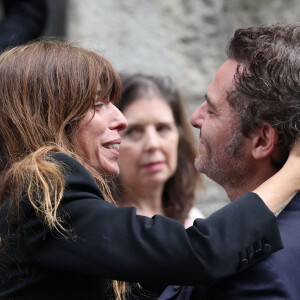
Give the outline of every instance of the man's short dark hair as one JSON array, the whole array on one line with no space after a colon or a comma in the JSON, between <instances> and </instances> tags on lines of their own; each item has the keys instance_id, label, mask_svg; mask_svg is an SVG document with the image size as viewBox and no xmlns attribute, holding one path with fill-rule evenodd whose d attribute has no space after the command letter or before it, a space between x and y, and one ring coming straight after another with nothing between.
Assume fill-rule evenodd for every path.
<instances>
[{"instance_id":1,"label":"man's short dark hair","mask_svg":"<svg viewBox=\"0 0 300 300\"><path fill-rule=\"evenodd\" d=\"M262 122L268 122L276 129L278 136L278 144L281 154L281 161L275 166L280 168L286 160L291 147L299 136L300 130L300 23L294 23L292 24L282 24L264 25L257 27L251 27L244 29L238 29L229 43L227 51L229 59L235 60L238 64L237 70L234 81L234 89L228 93L228 101L240 118L242 132L244 136L248 137L254 130L262 125Z\"/></svg>"}]
</instances>

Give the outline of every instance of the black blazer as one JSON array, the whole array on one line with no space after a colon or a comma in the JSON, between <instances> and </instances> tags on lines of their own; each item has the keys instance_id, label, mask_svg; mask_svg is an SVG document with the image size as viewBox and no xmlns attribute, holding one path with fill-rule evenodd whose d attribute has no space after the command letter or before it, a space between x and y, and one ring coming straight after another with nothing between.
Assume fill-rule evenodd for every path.
<instances>
[{"instance_id":1,"label":"black blazer","mask_svg":"<svg viewBox=\"0 0 300 300\"><path fill-rule=\"evenodd\" d=\"M0 235L3 240L9 241L8 247L0 253L0 296L13 296L13 299L73 299L107 299L107 288L108 278L134 282L155 282L166 284L193 285L198 284L210 284L219 279L237 273L273 252L283 248L275 217L256 194L249 193L218 211L206 219L197 219L192 227L185 230L182 224L175 220L160 216L150 218L136 215L135 208L122 207L118 208L103 200L102 194L85 168L75 160L63 154L54 154L55 159L67 166L65 178L66 186L60 212L67 227L73 229L68 238L64 238L44 225L43 220L36 215L31 205L25 199L21 204L21 227L11 228L9 237L6 233L3 223L0 228ZM247 249L255 247L258 242L265 245L264 250L250 262L246 258ZM2 221L5 213L5 204L1 209Z\"/></svg>"},{"instance_id":2,"label":"black blazer","mask_svg":"<svg viewBox=\"0 0 300 300\"><path fill-rule=\"evenodd\" d=\"M300 242L300 194L298 192L277 218L279 227L285 248L256 264L242 273L220 281L209 287L201 286L187 287L189 286L169 286L158 300L165 300L169 299L178 300L270 300L295 300L300 299L300 291L299 287L300 277ZM251 253L248 256L250 259Z\"/></svg>"}]
</instances>

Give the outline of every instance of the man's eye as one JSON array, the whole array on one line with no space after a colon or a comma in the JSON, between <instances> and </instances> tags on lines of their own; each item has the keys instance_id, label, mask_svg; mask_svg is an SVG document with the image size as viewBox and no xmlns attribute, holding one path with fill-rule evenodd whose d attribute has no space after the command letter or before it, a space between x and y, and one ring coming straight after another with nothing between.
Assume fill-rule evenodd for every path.
<instances>
[{"instance_id":1,"label":"man's eye","mask_svg":"<svg viewBox=\"0 0 300 300\"><path fill-rule=\"evenodd\" d=\"M207 114L213 114L213 112L209 110L207 110Z\"/></svg>"}]
</instances>

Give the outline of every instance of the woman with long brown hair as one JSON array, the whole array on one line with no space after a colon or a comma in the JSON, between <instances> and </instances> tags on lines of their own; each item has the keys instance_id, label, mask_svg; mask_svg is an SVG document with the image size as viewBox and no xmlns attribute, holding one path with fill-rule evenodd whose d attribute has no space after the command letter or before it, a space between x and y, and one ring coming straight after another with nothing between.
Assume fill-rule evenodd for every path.
<instances>
[{"instance_id":1,"label":"woman with long brown hair","mask_svg":"<svg viewBox=\"0 0 300 300\"><path fill-rule=\"evenodd\" d=\"M10 49L0 56L0 136L1 144L0 235L1 239L0 258L0 296L16 299L108 299L110 280L137 282L153 281L182 284L207 284L240 271L240 254L246 252L247 247L259 240L272 246L272 252L282 248L275 217L258 195L262 196L265 202L272 211L276 210L299 189L296 164L299 159L292 155L283 169L257 190L228 205L205 220L197 219L192 227L186 230L180 222L161 216L150 218L135 215L135 208L115 207L106 179L119 173L118 163L120 138L119 132L127 126L127 121L115 105L121 95L120 79L112 67L102 56L81 48L59 42L40 41ZM124 298L124 283L113 281L114 299ZM256 261L270 254L262 253L261 257L256 257ZM275 183L276 187L269 189Z\"/></svg>"},{"instance_id":2,"label":"woman with long brown hair","mask_svg":"<svg viewBox=\"0 0 300 300\"><path fill-rule=\"evenodd\" d=\"M138 214L151 217L158 214L173 218L183 223L186 228L192 225L195 218L203 217L202 213L194 206L197 189L202 188L202 177L193 165L197 153L196 148L196 142L187 119L180 93L171 78L167 76L149 75L138 73L125 73L121 75L122 85L122 97L118 106L128 121L128 127L121 132L122 142L120 146L120 157L119 162L120 174L115 180L114 198L120 206L136 206Z\"/></svg>"}]
</instances>

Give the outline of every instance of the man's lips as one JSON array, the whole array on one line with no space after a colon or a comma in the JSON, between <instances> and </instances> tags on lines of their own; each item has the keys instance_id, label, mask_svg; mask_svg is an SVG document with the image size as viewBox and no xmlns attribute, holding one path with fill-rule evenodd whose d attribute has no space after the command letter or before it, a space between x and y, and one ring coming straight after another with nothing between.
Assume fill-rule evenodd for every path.
<instances>
[{"instance_id":1,"label":"man's lips","mask_svg":"<svg viewBox=\"0 0 300 300\"><path fill-rule=\"evenodd\" d=\"M201 133L202 133L200 129L199 136L199 143L204 144L203 141Z\"/></svg>"}]
</instances>

